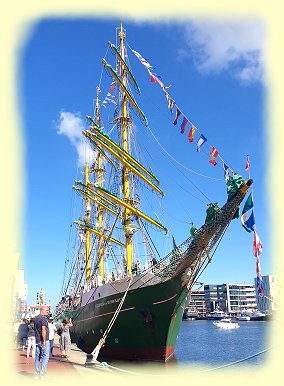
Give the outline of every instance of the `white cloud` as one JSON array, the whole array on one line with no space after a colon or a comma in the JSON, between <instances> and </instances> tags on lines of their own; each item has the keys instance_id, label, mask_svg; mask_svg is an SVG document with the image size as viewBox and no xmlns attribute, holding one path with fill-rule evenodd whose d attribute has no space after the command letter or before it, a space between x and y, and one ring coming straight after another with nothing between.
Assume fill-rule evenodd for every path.
<instances>
[{"instance_id":1,"label":"white cloud","mask_svg":"<svg viewBox=\"0 0 284 386\"><path fill-rule=\"evenodd\" d=\"M187 49L183 48L179 50L179 57L181 58L188 55L193 56L194 62L198 70L202 73L206 73L226 71L230 72L232 76L243 82L263 81L265 27L260 21L233 21L229 22L211 21L200 21L188 24L185 28L184 33Z\"/></svg>"},{"instance_id":2,"label":"white cloud","mask_svg":"<svg viewBox=\"0 0 284 386\"><path fill-rule=\"evenodd\" d=\"M95 153L91 148L89 144L83 141L83 137L82 132L84 129L84 122L81 117L79 113L73 113L65 111L61 111L60 114L59 120L57 124L57 133L60 135L65 135L69 139L71 143L76 149L78 156L78 165L83 166L87 161L89 164L94 161Z\"/></svg>"}]
</instances>

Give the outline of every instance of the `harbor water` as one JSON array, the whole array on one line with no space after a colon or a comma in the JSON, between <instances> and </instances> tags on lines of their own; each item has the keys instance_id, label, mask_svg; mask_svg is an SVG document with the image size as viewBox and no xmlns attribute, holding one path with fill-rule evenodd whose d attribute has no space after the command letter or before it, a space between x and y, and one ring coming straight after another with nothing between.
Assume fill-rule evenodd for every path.
<instances>
[{"instance_id":1,"label":"harbor water","mask_svg":"<svg viewBox=\"0 0 284 386\"><path fill-rule=\"evenodd\" d=\"M214 327L212 320L187 320L182 322L176 345L175 354L175 361L180 364L184 363L189 364L214 367L224 366L234 363L234 366L261 365L265 363L268 354L265 350L269 349L269 333L272 326L273 322L261 321L239 321L240 328L227 330Z\"/></svg>"}]
</instances>

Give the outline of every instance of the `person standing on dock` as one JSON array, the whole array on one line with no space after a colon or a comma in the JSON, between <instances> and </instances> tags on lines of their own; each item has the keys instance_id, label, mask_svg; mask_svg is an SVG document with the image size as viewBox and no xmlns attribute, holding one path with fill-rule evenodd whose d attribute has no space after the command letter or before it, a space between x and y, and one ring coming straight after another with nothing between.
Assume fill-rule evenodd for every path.
<instances>
[{"instance_id":1,"label":"person standing on dock","mask_svg":"<svg viewBox=\"0 0 284 386\"><path fill-rule=\"evenodd\" d=\"M24 351L26 347L26 343L28 336L28 326L26 318L25 320L24 318L19 326L18 333L18 334L20 345L20 349Z\"/></svg>"},{"instance_id":2,"label":"person standing on dock","mask_svg":"<svg viewBox=\"0 0 284 386\"><path fill-rule=\"evenodd\" d=\"M51 317L50 316L48 324L49 334L50 350L50 355L54 357L53 352L54 341L55 333L57 330L53 323L53 318Z\"/></svg>"},{"instance_id":3,"label":"person standing on dock","mask_svg":"<svg viewBox=\"0 0 284 386\"><path fill-rule=\"evenodd\" d=\"M34 325L34 321L33 317L28 325L28 328L27 349L27 353L26 355L28 359L29 357L31 347L32 349L32 357L35 358L36 347L35 332Z\"/></svg>"},{"instance_id":4,"label":"person standing on dock","mask_svg":"<svg viewBox=\"0 0 284 386\"><path fill-rule=\"evenodd\" d=\"M49 358L50 348L48 322L47 314L50 309L44 305L41 309L40 314L35 317L34 324L35 328L36 346L35 370L35 376L38 377L41 375L42 377L46 376L46 371ZM40 363L41 365L41 371L40 368Z\"/></svg>"},{"instance_id":5,"label":"person standing on dock","mask_svg":"<svg viewBox=\"0 0 284 386\"><path fill-rule=\"evenodd\" d=\"M61 358L68 358L68 357L67 353L70 351L71 347L71 340L70 335L69 328L73 326L71 318L65 318L62 323L62 333L60 337L60 344Z\"/></svg>"}]
</instances>

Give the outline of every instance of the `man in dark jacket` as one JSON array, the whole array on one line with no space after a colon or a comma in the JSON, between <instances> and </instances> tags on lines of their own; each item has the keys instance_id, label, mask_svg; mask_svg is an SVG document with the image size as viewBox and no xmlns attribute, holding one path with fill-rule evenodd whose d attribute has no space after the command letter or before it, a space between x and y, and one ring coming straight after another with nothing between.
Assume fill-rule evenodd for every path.
<instances>
[{"instance_id":1,"label":"man in dark jacket","mask_svg":"<svg viewBox=\"0 0 284 386\"><path fill-rule=\"evenodd\" d=\"M49 309L46 305L41 308L40 314L35 317L34 322L35 331L36 345L35 369L36 378L40 376L44 377L46 374L46 370L49 358L50 348L48 324L48 320L47 316ZM41 371L40 368L40 362L41 364ZM42 359L42 364L41 362Z\"/></svg>"}]
</instances>

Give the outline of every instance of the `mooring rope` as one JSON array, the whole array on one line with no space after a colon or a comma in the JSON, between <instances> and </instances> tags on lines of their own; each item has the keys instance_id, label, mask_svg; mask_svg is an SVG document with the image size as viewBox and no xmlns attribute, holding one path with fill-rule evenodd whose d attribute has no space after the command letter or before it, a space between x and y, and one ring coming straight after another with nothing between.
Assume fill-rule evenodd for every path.
<instances>
[{"instance_id":1,"label":"mooring rope","mask_svg":"<svg viewBox=\"0 0 284 386\"><path fill-rule=\"evenodd\" d=\"M205 372L218 370L227 367L232 366L239 363L244 362L250 359L265 353L266 352L272 349L273 348L270 348L263 350L257 353L244 358L233 362L231 362L227 364L219 366L214 368L201 371L201 372Z\"/></svg>"},{"instance_id":2,"label":"mooring rope","mask_svg":"<svg viewBox=\"0 0 284 386\"><path fill-rule=\"evenodd\" d=\"M96 361L100 350L102 346L103 346L108 335L116 319L117 318L122 307L127 294L129 290L131 284L133 280L133 276L131 276L126 290L114 314L109 324L102 337L95 348L92 353L94 361L95 360Z\"/></svg>"},{"instance_id":3,"label":"mooring rope","mask_svg":"<svg viewBox=\"0 0 284 386\"><path fill-rule=\"evenodd\" d=\"M164 374L159 374L141 373L128 370L124 369L114 366L110 365L106 362L99 362L97 361L96 363L99 367L112 369L118 371L128 373L133 375L146 376L159 376L157 377L166 376L176 376L176 374L168 374L170 373ZM273 348L268 348L266 349L249 356L233 362L216 367L204 370L199 371L199 373L209 372L210 371L214 371L235 365L239 363L247 361L262 354L263 354L272 349Z\"/></svg>"}]
</instances>

